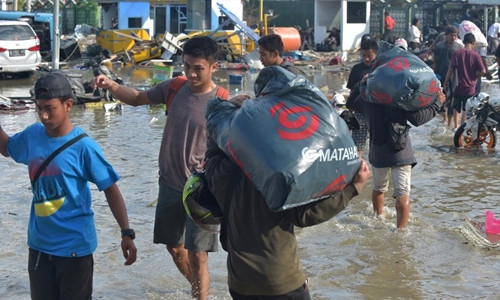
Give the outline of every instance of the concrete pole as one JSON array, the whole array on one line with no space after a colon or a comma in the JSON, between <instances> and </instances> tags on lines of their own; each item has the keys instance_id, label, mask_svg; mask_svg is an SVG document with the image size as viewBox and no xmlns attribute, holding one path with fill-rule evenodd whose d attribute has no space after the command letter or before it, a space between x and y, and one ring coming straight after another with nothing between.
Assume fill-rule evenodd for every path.
<instances>
[{"instance_id":1,"label":"concrete pole","mask_svg":"<svg viewBox=\"0 0 500 300\"><path fill-rule=\"evenodd\" d=\"M52 51L52 68L55 69L59 69L60 45L60 40L59 19L59 0L55 0L57 1L54 1L53 9L54 23L54 37Z\"/></svg>"},{"instance_id":2,"label":"concrete pole","mask_svg":"<svg viewBox=\"0 0 500 300\"><path fill-rule=\"evenodd\" d=\"M31 12L31 0L26 0L26 10L27 12Z\"/></svg>"}]
</instances>

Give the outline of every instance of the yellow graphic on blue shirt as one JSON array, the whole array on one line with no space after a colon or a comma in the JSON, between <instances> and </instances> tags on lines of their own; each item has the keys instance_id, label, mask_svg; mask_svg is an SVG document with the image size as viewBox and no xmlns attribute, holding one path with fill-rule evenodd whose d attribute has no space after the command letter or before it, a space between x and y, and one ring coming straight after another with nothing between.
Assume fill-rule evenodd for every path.
<instances>
[{"instance_id":1,"label":"yellow graphic on blue shirt","mask_svg":"<svg viewBox=\"0 0 500 300\"><path fill-rule=\"evenodd\" d=\"M35 203L34 206L36 215L42 217L46 217L51 215L58 211L59 208L61 207L65 200L65 196L61 198L52 200L47 200L39 203Z\"/></svg>"},{"instance_id":2,"label":"yellow graphic on blue shirt","mask_svg":"<svg viewBox=\"0 0 500 300\"><path fill-rule=\"evenodd\" d=\"M60 209L64 203L66 198L66 193L61 183L62 178L60 170L56 164L49 163L38 179L34 184L33 189L33 203L36 216L41 217L47 217L52 215ZM37 159L31 162L29 167L30 171L30 178L34 169L36 171L43 162Z\"/></svg>"}]
</instances>

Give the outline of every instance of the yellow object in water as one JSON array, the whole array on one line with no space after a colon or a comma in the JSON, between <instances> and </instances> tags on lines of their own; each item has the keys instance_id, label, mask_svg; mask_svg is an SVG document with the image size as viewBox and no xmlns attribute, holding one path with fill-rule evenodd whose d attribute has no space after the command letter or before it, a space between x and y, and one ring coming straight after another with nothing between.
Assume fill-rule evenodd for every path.
<instances>
[{"instance_id":1,"label":"yellow object in water","mask_svg":"<svg viewBox=\"0 0 500 300\"><path fill-rule=\"evenodd\" d=\"M136 63L151 59L158 58L160 58L162 53L158 47L159 46L156 46L152 48L150 47L146 47L139 49L132 49L130 52L133 59Z\"/></svg>"},{"instance_id":2,"label":"yellow object in water","mask_svg":"<svg viewBox=\"0 0 500 300\"><path fill-rule=\"evenodd\" d=\"M118 30L105 30L99 31L96 37L96 44L102 48L108 50L112 53L116 53L118 52L132 49L136 45L136 41L150 41L151 37L145 29L122 29Z\"/></svg>"},{"instance_id":3,"label":"yellow object in water","mask_svg":"<svg viewBox=\"0 0 500 300\"><path fill-rule=\"evenodd\" d=\"M209 36L215 40L218 44L226 47L231 50L232 54L237 55L243 55L255 49L255 44L251 39L242 40L239 35L237 31L233 30L220 30L215 32L211 31L193 31L186 35L182 37L178 37L180 42L182 43L193 37L198 36Z\"/></svg>"}]
</instances>

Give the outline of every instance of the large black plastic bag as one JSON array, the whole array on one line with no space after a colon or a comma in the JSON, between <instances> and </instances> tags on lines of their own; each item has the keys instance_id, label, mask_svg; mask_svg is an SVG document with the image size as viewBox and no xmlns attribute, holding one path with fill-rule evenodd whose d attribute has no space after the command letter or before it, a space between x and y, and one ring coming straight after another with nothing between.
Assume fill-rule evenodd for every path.
<instances>
[{"instance_id":1,"label":"large black plastic bag","mask_svg":"<svg viewBox=\"0 0 500 300\"><path fill-rule=\"evenodd\" d=\"M366 101L378 104L393 106L408 111L416 111L425 107L436 101L438 91L441 90L440 82L435 75L434 71L423 61L418 57L412 53L390 44L382 42L373 65L372 70L366 81L362 81L360 85L361 94Z\"/></svg>"},{"instance_id":2,"label":"large black plastic bag","mask_svg":"<svg viewBox=\"0 0 500 300\"><path fill-rule=\"evenodd\" d=\"M220 148L237 163L262 194L271 210L278 211L306 204L323 198L341 189L350 182L359 169L360 160L347 126L322 93L303 76L297 76L278 66L263 68L256 80L255 89L256 99L248 99L239 109L230 103L216 98L210 101L207 106L207 126L209 134L217 143Z\"/></svg>"}]
</instances>

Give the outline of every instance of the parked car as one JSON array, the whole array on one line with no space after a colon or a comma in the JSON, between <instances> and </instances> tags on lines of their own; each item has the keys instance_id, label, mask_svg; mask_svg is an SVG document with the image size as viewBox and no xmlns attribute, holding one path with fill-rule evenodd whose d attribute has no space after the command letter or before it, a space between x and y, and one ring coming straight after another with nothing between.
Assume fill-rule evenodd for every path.
<instances>
[{"instance_id":1,"label":"parked car","mask_svg":"<svg viewBox=\"0 0 500 300\"><path fill-rule=\"evenodd\" d=\"M32 27L27 22L19 21L4 21L0 20L0 74L5 73L21 73L32 74L41 63L40 42L38 37Z\"/></svg>"}]
</instances>

